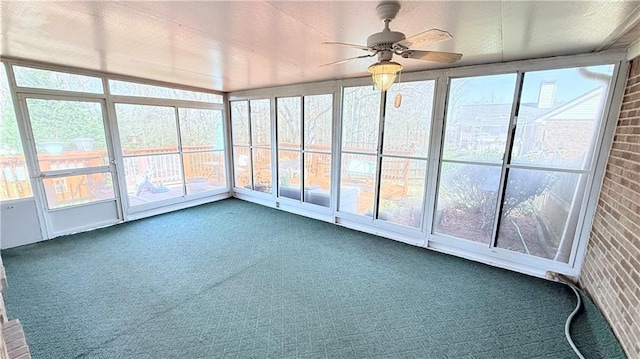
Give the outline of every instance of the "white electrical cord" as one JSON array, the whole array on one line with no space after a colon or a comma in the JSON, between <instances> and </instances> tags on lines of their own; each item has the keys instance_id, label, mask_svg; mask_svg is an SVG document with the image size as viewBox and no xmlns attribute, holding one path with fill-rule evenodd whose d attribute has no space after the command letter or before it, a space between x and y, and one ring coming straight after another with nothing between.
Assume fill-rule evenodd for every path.
<instances>
[{"instance_id":1,"label":"white electrical cord","mask_svg":"<svg viewBox=\"0 0 640 359\"><path fill-rule=\"evenodd\" d=\"M573 291L576 296L577 302L575 309L571 312L567 319L565 323L565 333L566 339L577 356L581 359L585 359L585 358L580 351L576 346L571 337L570 332L570 327L573 319L582 306L582 302L580 294L576 286L560 274L553 272L546 272L545 275L548 279L564 284L570 287Z\"/></svg>"}]
</instances>

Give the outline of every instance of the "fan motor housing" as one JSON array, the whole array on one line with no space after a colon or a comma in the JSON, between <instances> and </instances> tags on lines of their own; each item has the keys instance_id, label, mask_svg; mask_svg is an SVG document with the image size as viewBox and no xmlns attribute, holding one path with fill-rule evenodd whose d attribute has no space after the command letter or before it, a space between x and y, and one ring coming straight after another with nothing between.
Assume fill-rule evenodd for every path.
<instances>
[{"instance_id":1,"label":"fan motor housing","mask_svg":"<svg viewBox=\"0 0 640 359\"><path fill-rule=\"evenodd\" d=\"M378 50L390 50L393 44L406 38L404 34L400 32L392 31L383 31L370 35L367 39L367 47Z\"/></svg>"},{"instance_id":2,"label":"fan motor housing","mask_svg":"<svg viewBox=\"0 0 640 359\"><path fill-rule=\"evenodd\" d=\"M376 7L376 11L378 16L381 20L393 20L401 9L401 4L397 1L383 1Z\"/></svg>"}]
</instances>

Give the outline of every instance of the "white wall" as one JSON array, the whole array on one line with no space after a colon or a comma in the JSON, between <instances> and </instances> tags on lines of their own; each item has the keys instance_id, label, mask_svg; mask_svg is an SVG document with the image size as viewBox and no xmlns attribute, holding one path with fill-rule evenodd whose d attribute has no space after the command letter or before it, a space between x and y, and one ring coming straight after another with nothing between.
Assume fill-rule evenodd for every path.
<instances>
[{"instance_id":1,"label":"white wall","mask_svg":"<svg viewBox=\"0 0 640 359\"><path fill-rule=\"evenodd\" d=\"M0 248L4 249L32 243L43 240L40 223L38 217L35 200L31 198L22 199L3 202L0 208Z\"/></svg>"}]
</instances>

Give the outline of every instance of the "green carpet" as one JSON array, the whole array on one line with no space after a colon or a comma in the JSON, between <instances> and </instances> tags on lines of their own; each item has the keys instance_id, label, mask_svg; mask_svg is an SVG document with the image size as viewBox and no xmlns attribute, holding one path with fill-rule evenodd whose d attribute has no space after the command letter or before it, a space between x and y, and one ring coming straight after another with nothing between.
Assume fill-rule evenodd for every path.
<instances>
[{"instance_id":1,"label":"green carpet","mask_svg":"<svg viewBox=\"0 0 640 359\"><path fill-rule=\"evenodd\" d=\"M575 358L564 336L564 321L575 305L573 291L562 285L411 246L239 200L230 199L164 215L3 251L9 286L6 298L9 317L21 319L34 358L437 358ZM621 348L600 313L589 300L585 309L573 326L574 339L587 358L624 358Z\"/></svg>"}]
</instances>

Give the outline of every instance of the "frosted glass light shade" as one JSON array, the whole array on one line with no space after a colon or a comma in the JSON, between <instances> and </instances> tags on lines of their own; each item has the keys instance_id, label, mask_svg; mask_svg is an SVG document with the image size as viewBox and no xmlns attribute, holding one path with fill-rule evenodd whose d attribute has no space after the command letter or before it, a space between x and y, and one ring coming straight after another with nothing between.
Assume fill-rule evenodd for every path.
<instances>
[{"instance_id":1,"label":"frosted glass light shade","mask_svg":"<svg viewBox=\"0 0 640 359\"><path fill-rule=\"evenodd\" d=\"M390 61L381 61L368 67L368 71L372 74L372 77L375 87L382 91L386 91L394 83L397 73L402 70L403 66L398 63Z\"/></svg>"}]
</instances>

